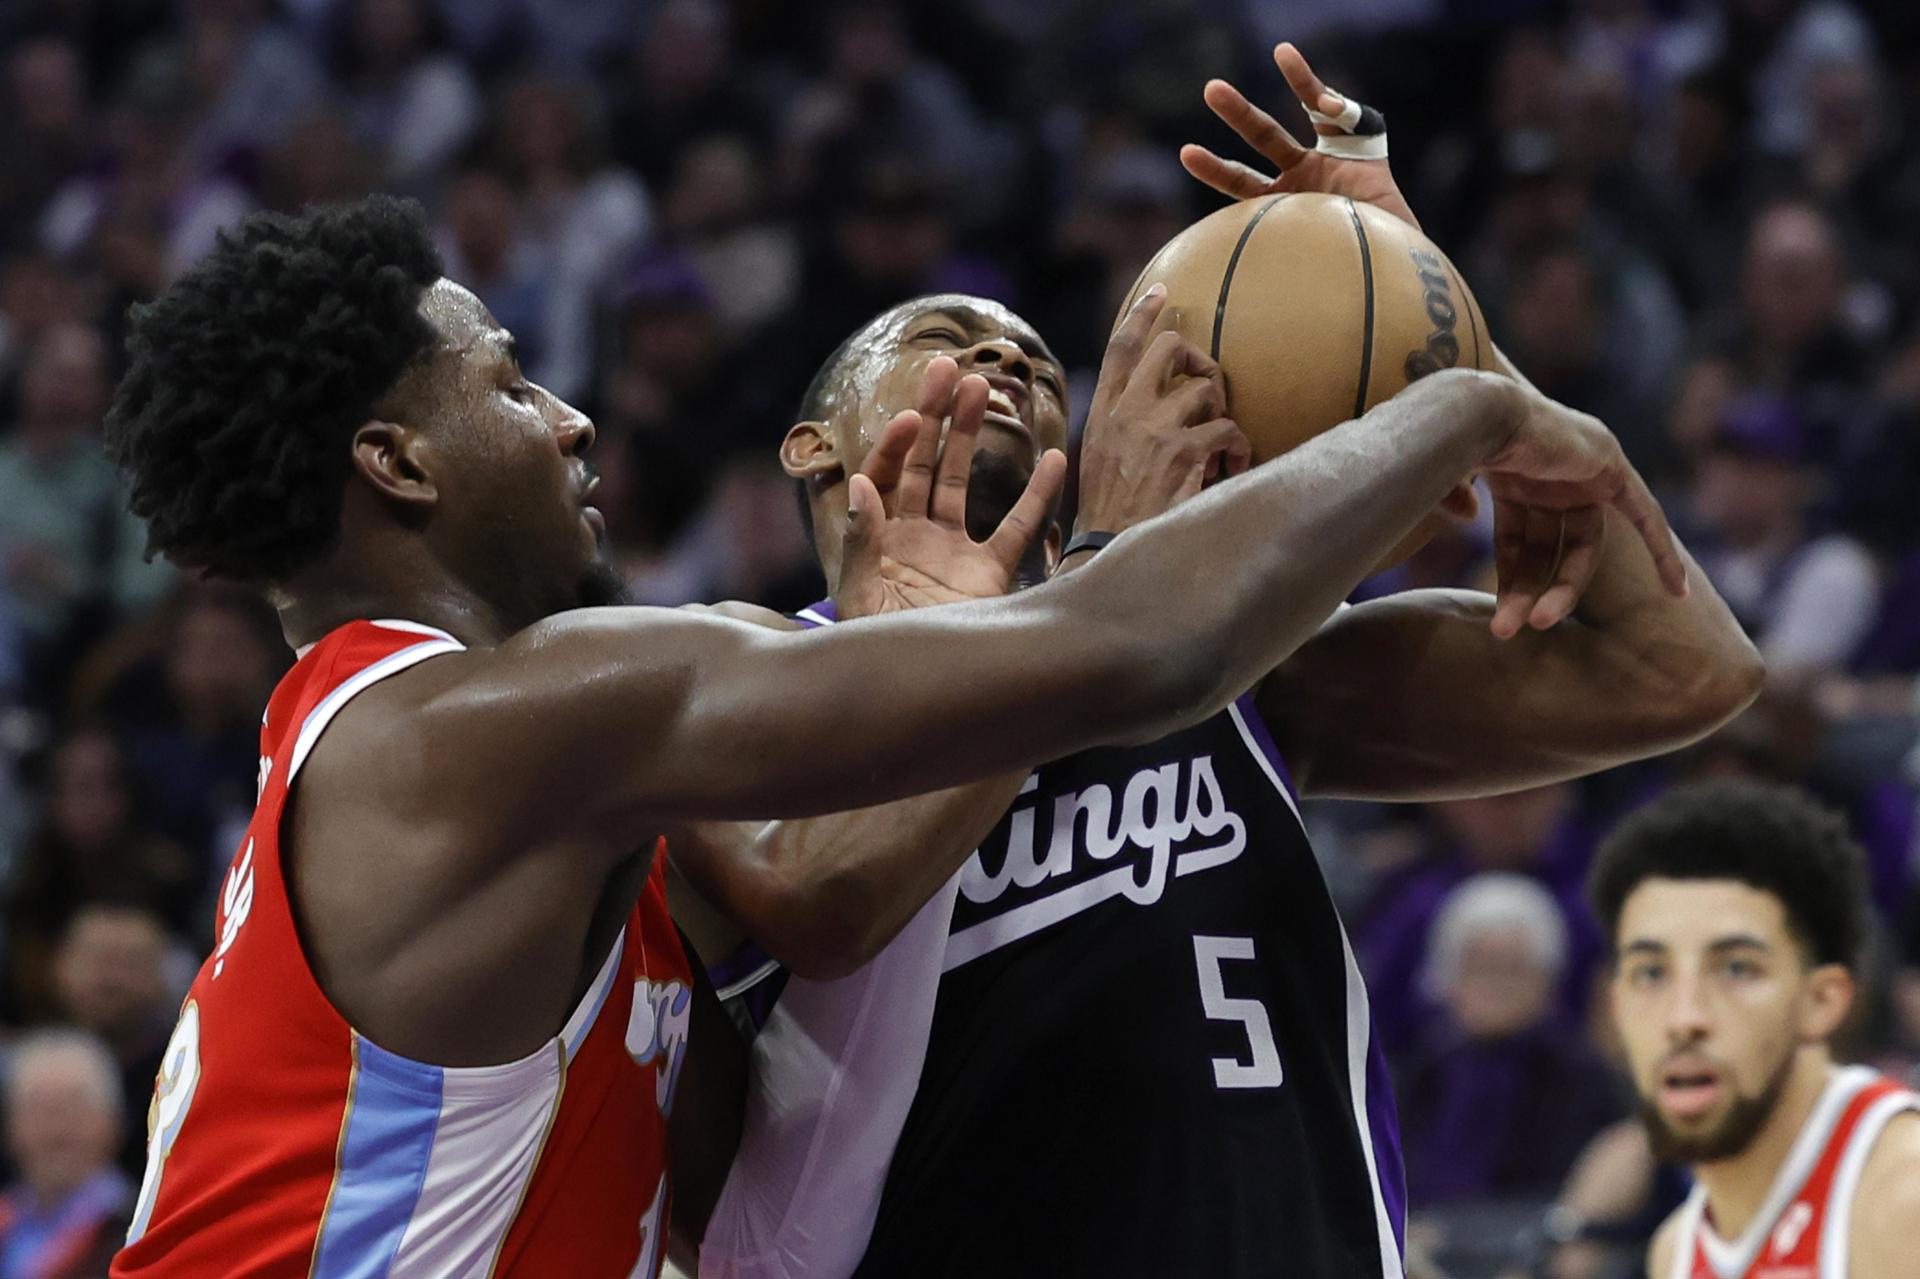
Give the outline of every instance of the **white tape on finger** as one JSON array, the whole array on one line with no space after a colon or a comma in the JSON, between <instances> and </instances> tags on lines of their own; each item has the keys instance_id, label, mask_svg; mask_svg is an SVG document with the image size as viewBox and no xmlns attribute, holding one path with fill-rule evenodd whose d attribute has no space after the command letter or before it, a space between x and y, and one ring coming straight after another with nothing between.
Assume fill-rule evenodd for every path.
<instances>
[{"instance_id":1,"label":"white tape on finger","mask_svg":"<svg viewBox=\"0 0 1920 1279\"><path fill-rule=\"evenodd\" d=\"M1363 106L1358 101L1341 97L1345 105L1339 114L1330 116L1309 108L1307 114L1312 122L1318 125L1330 125L1351 133L1363 117Z\"/></svg>"},{"instance_id":2,"label":"white tape on finger","mask_svg":"<svg viewBox=\"0 0 1920 1279\"><path fill-rule=\"evenodd\" d=\"M1356 100L1334 93L1344 104L1338 115L1330 115L1311 109L1305 112L1315 125L1340 129L1339 134L1318 134L1316 149L1320 153L1343 159L1368 160L1383 160L1388 158L1388 143L1384 117Z\"/></svg>"},{"instance_id":3,"label":"white tape on finger","mask_svg":"<svg viewBox=\"0 0 1920 1279\"><path fill-rule=\"evenodd\" d=\"M1320 153L1343 159L1366 160L1386 160L1389 155L1387 135L1383 133L1371 136L1338 135L1320 136L1315 149Z\"/></svg>"}]
</instances>

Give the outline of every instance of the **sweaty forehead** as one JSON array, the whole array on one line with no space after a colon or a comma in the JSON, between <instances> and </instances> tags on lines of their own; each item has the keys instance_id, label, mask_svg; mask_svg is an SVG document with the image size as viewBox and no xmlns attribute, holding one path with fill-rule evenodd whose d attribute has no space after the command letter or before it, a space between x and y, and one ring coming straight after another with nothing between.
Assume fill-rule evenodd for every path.
<instances>
[{"instance_id":1,"label":"sweaty forehead","mask_svg":"<svg viewBox=\"0 0 1920 1279\"><path fill-rule=\"evenodd\" d=\"M440 335L442 352L462 354L492 345L504 345L511 342L511 336L503 330L482 301L465 287L443 276L424 292L420 306L421 313Z\"/></svg>"},{"instance_id":2,"label":"sweaty forehead","mask_svg":"<svg viewBox=\"0 0 1920 1279\"><path fill-rule=\"evenodd\" d=\"M1025 320L997 301L968 295L949 294L921 299L906 309L902 329L921 319L934 315L942 315L962 322L975 337L1007 336L1032 357L1055 364L1059 362L1038 332Z\"/></svg>"}]
</instances>

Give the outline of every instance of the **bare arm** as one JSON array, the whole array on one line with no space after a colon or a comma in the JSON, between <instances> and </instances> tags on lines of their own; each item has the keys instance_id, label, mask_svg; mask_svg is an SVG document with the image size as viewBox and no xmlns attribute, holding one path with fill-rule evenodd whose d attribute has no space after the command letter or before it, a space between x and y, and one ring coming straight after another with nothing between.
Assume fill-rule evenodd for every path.
<instances>
[{"instance_id":1,"label":"bare arm","mask_svg":"<svg viewBox=\"0 0 1920 1279\"><path fill-rule=\"evenodd\" d=\"M1444 373L1258 471L1225 483L1123 536L1080 572L1013 597L849 622L828 632L780 633L718 617L648 609L585 609L538 624L501 645L422 666L418 709L403 726L424 758L456 766L473 821L500 835L563 825L625 849L650 832L690 821L826 813L991 776L1103 742L1151 739L1215 711L1308 638L1362 575L1459 478L1516 438L1522 405L1508 381L1474 373ZM831 753L821 751L821 726L832 728ZM850 537L875 515L862 509Z\"/></svg>"},{"instance_id":2,"label":"bare arm","mask_svg":"<svg viewBox=\"0 0 1920 1279\"><path fill-rule=\"evenodd\" d=\"M1257 700L1304 793L1395 800L1427 800L1506 791L1573 777L1686 745L1718 727L1756 697L1765 671L1758 654L1689 556L1689 596L1678 600L1661 588L1643 544L1611 519L1599 568L1571 617L1546 631L1527 629L1504 641L1493 634L1494 597L1465 590L1418 591L1382 598L1345 611L1263 682Z\"/></svg>"},{"instance_id":3,"label":"bare arm","mask_svg":"<svg viewBox=\"0 0 1920 1279\"><path fill-rule=\"evenodd\" d=\"M1920 1271L1915 1255L1916 1223L1920 1221L1920 1115L1909 1113L1896 1116L1877 1140L1862 1173L1855 1195L1849 1242L1851 1255L1847 1273L1855 1279L1913 1279Z\"/></svg>"},{"instance_id":4,"label":"bare arm","mask_svg":"<svg viewBox=\"0 0 1920 1279\"><path fill-rule=\"evenodd\" d=\"M796 975L818 981L845 975L874 958L939 887L954 874L1013 801L1028 771L1023 768L997 778L867 808L812 818L765 822L692 823L677 830L670 843L673 858L705 900L725 902L728 919Z\"/></svg>"}]
</instances>

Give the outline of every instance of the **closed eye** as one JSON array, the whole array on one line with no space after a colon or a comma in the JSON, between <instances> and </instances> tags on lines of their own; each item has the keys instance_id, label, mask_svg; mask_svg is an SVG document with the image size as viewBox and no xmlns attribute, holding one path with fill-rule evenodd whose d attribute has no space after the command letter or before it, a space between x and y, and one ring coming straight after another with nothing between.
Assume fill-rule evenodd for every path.
<instances>
[{"instance_id":1,"label":"closed eye","mask_svg":"<svg viewBox=\"0 0 1920 1279\"><path fill-rule=\"evenodd\" d=\"M915 341L931 339L942 341L957 347L966 345L966 336L957 329L946 327L939 327L923 330L916 336Z\"/></svg>"}]
</instances>

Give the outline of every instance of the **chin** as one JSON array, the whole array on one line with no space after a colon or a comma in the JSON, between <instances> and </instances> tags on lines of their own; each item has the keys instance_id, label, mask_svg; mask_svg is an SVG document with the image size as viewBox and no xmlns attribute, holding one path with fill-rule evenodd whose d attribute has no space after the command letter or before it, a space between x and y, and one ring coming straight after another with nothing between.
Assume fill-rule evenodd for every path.
<instances>
[{"instance_id":1,"label":"chin","mask_svg":"<svg viewBox=\"0 0 1920 1279\"><path fill-rule=\"evenodd\" d=\"M581 576L576 588L576 607L601 607L627 604L631 602L627 581L607 559L597 557L587 567Z\"/></svg>"}]
</instances>

